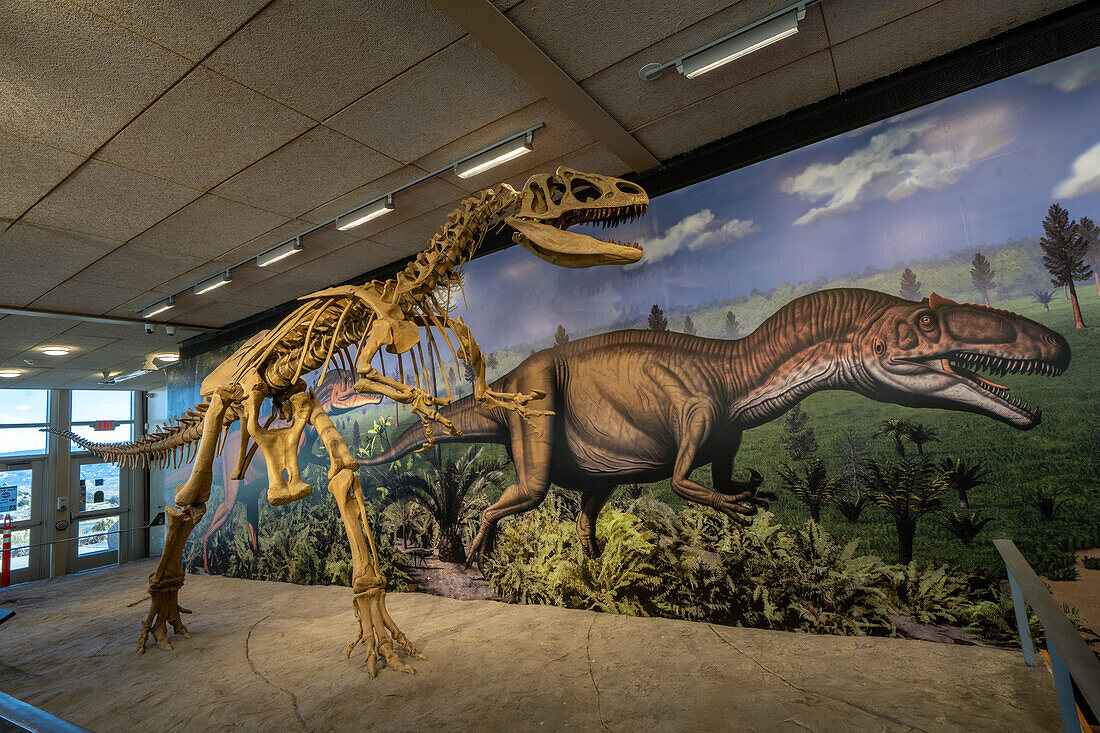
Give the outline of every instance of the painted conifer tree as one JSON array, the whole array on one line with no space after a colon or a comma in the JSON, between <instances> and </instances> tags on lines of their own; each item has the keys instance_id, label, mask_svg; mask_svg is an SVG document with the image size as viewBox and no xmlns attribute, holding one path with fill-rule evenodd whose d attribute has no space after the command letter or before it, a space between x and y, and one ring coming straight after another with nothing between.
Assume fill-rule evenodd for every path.
<instances>
[{"instance_id":1,"label":"painted conifer tree","mask_svg":"<svg viewBox=\"0 0 1100 733\"><path fill-rule=\"evenodd\" d=\"M1100 263L1100 227L1090 217L1081 217L1079 224L1079 233L1086 241L1087 246L1086 259L1091 266L1098 297L1100 297L1100 271L1098 267Z\"/></svg>"},{"instance_id":2,"label":"painted conifer tree","mask_svg":"<svg viewBox=\"0 0 1100 733\"><path fill-rule=\"evenodd\" d=\"M735 315L732 311L727 311L725 319L725 323L724 327L726 335L730 338L741 338L740 326Z\"/></svg>"},{"instance_id":3,"label":"painted conifer tree","mask_svg":"<svg viewBox=\"0 0 1100 733\"><path fill-rule=\"evenodd\" d=\"M1085 327L1082 317L1074 282L1088 278L1093 273L1084 259L1088 248L1087 240L1080 234L1077 222L1070 220L1068 211L1057 204L1051 204L1043 224L1045 234L1040 240L1040 246L1043 251L1043 263L1051 275L1052 285L1068 287L1073 309L1076 329Z\"/></svg>"},{"instance_id":4,"label":"painted conifer tree","mask_svg":"<svg viewBox=\"0 0 1100 733\"><path fill-rule=\"evenodd\" d=\"M817 453L818 447L813 428L808 425L809 416L802 410L800 405L795 405L786 415L784 419L784 432L781 438L781 442L794 461L802 461L812 457Z\"/></svg>"},{"instance_id":5,"label":"painted conifer tree","mask_svg":"<svg viewBox=\"0 0 1100 733\"><path fill-rule=\"evenodd\" d=\"M683 331L685 334L692 335L697 335L697 332L694 326L694 324L690 316L685 316Z\"/></svg>"},{"instance_id":6,"label":"painted conifer tree","mask_svg":"<svg viewBox=\"0 0 1100 733\"><path fill-rule=\"evenodd\" d=\"M922 286L921 282L917 280L916 275L910 268L906 267L901 275L900 282L900 296L907 299L916 301L921 299L921 290Z\"/></svg>"},{"instance_id":7,"label":"painted conifer tree","mask_svg":"<svg viewBox=\"0 0 1100 733\"><path fill-rule=\"evenodd\" d=\"M555 348L559 348L569 342L570 338L565 329L562 323L557 326L554 338L554 344Z\"/></svg>"},{"instance_id":8,"label":"painted conifer tree","mask_svg":"<svg viewBox=\"0 0 1100 733\"><path fill-rule=\"evenodd\" d=\"M654 304L648 318L648 329L656 331L668 331L668 322L662 309L656 304Z\"/></svg>"},{"instance_id":9,"label":"painted conifer tree","mask_svg":"<svg viewBox=\"0 0 1100 733\"><path fill-rule=\"evenodd\" d=\"M987 307L990 305L989 300L989 291L993 288L994 282L994 271L989 261L985 256L978 252L975 255L972 261L972 268L970 272L974 286L981 294Z\"/></svg>"}]
</instances>

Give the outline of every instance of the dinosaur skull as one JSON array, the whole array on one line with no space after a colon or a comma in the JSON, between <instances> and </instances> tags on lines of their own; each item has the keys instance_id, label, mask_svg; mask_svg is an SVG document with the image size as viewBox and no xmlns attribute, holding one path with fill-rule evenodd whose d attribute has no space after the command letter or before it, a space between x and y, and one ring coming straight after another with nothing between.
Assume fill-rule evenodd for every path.
<instances>
[{"instance_id":1,"label":"dinosaur skull","mask_svg":"<svg viewBox=\"0 0 1100 733\"><path fill-rule=\"evenodd\" d=\"M568 267L586 267L605 264L627 264L638 261L642 255L641 247L635 242L604 241L576 232L565 231L569 226L585 223L612 226L631 220L644 214L648 205L648 196L640 186L621 179L559 167L555 173L532 176L519 194L518 211L505 219L505 223L514 229L513 240L541 258L556 265Z\"/></svg>"}]
</instances>

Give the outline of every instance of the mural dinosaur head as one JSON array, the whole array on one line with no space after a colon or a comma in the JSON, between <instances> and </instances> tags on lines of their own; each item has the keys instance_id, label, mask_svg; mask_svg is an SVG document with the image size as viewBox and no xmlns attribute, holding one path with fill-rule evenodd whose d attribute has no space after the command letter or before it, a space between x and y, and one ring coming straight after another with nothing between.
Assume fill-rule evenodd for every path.
<instances>
[{"instance_id":1,"label":"mural dinosaur head","mask_svg":"<svg viewBox=\"0 0 1100 733\"><path fill-rule=\"evenodd\" d=\"M640 186L614 177L576 171L560 166L554 174L540 174L531 177L520 192L516 212L503 221L514 229L513 240L544 260L563 267L585 267L608 264L626 265L638 261L642 255L641 247L635 242L603 241L582 233L565 231L571 226L588 223L606 227L623 223L644 214L648 206L648 196Z\"/></svg>"},{"instance_id":2,"label":"mural dinosaur head","mask_svg":"<svg viewBox=\"0 0 1100 733\"><path fill-rule=\"evenodd\" d=\"M1009 311L972 304L961 304L934 294L919 302L896 299L897 304L888 306L879 318L856 337L856 346L867 373L873 378L872 397L908 406L944 408L983 414L1024 431L1040 423L1041 412L1011 394L1006 387L980 375L981 371L994 378L1007 373L1058 376L1070 365L1070 347L1063 336L1033 321Z\"/></svg>"}]
</instances>

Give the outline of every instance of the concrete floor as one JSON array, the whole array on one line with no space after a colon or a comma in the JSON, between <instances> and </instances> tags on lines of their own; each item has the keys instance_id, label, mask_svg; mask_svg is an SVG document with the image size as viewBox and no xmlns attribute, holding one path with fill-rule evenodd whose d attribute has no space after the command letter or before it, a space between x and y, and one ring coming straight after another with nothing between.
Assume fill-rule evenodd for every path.
<instances>
[{"instance_id":1,"label":"concrete floor","mask_svg":"<svg viewBox=\"0 0 1100 733\"><path fill-rule=\"evenodd\" d=\"M0 606L17 610L17 617L0 627L0 690L98 731L295 730L676 730L948 731L1060 729L1051 677L1045 667L1026 669L1018 652L893 639L812 636L483 601L464 601L407 593L388 595L390 612L429 660L417 662L415 677L384 670L375 681L366 673L361 646L349 661L342 655L355 630L349 590L190 575L180 600L196 614L186 618L194 638L175 640L175 651L135 654L138 630L145 613L144 584L156 561L142 561L117 568L0 590Z\"/></svg>"}]
</instances>

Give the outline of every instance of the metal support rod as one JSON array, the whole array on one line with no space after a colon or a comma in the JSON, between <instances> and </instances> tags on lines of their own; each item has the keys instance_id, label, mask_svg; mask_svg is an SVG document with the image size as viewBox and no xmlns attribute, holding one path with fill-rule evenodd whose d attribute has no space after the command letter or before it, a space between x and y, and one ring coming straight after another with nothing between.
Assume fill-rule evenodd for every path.
<instances>
[{"instance_id":1,"label":"metal support rod","mask_svg":"<svg viewBox=\"0 0 1100 733\"><path fill-rule=\"evenodd\" d=\"M12 547L10 551L13 553L17 550L29 549L51 545L64 543L86 539L90 537L98 537L111 534L119 534L147 529L153 527L164 526L163 521L152 523L148 525L126 529L97 532L88 535L49 541L35 544Z\"/></svg>"},{"instance_id":2,"label":"metal support rod","mask_svg":"<svg viewBox=\"0 0 1100 733\"><path fill-rule=\"evenodd\" d=\"M1054 679L1064 728L1067 733L1081 733L1081 727L1076 705L1071 675L1055 644L1047 642L1047 650Z\"/></svg>"},{"instance_id":3,"label":"metal support rod","mask_svg":"<svg viewBox=\"0 0 1100 733\"><path fill-rule=\"evenodd\" d=\"M1008 570L1008 575L1017 627L1026 666L1037 666L1037 661L1033 643L1030 633L1026 604L1023 594L1012 572Z\"/></svg>"}]
</instances>

